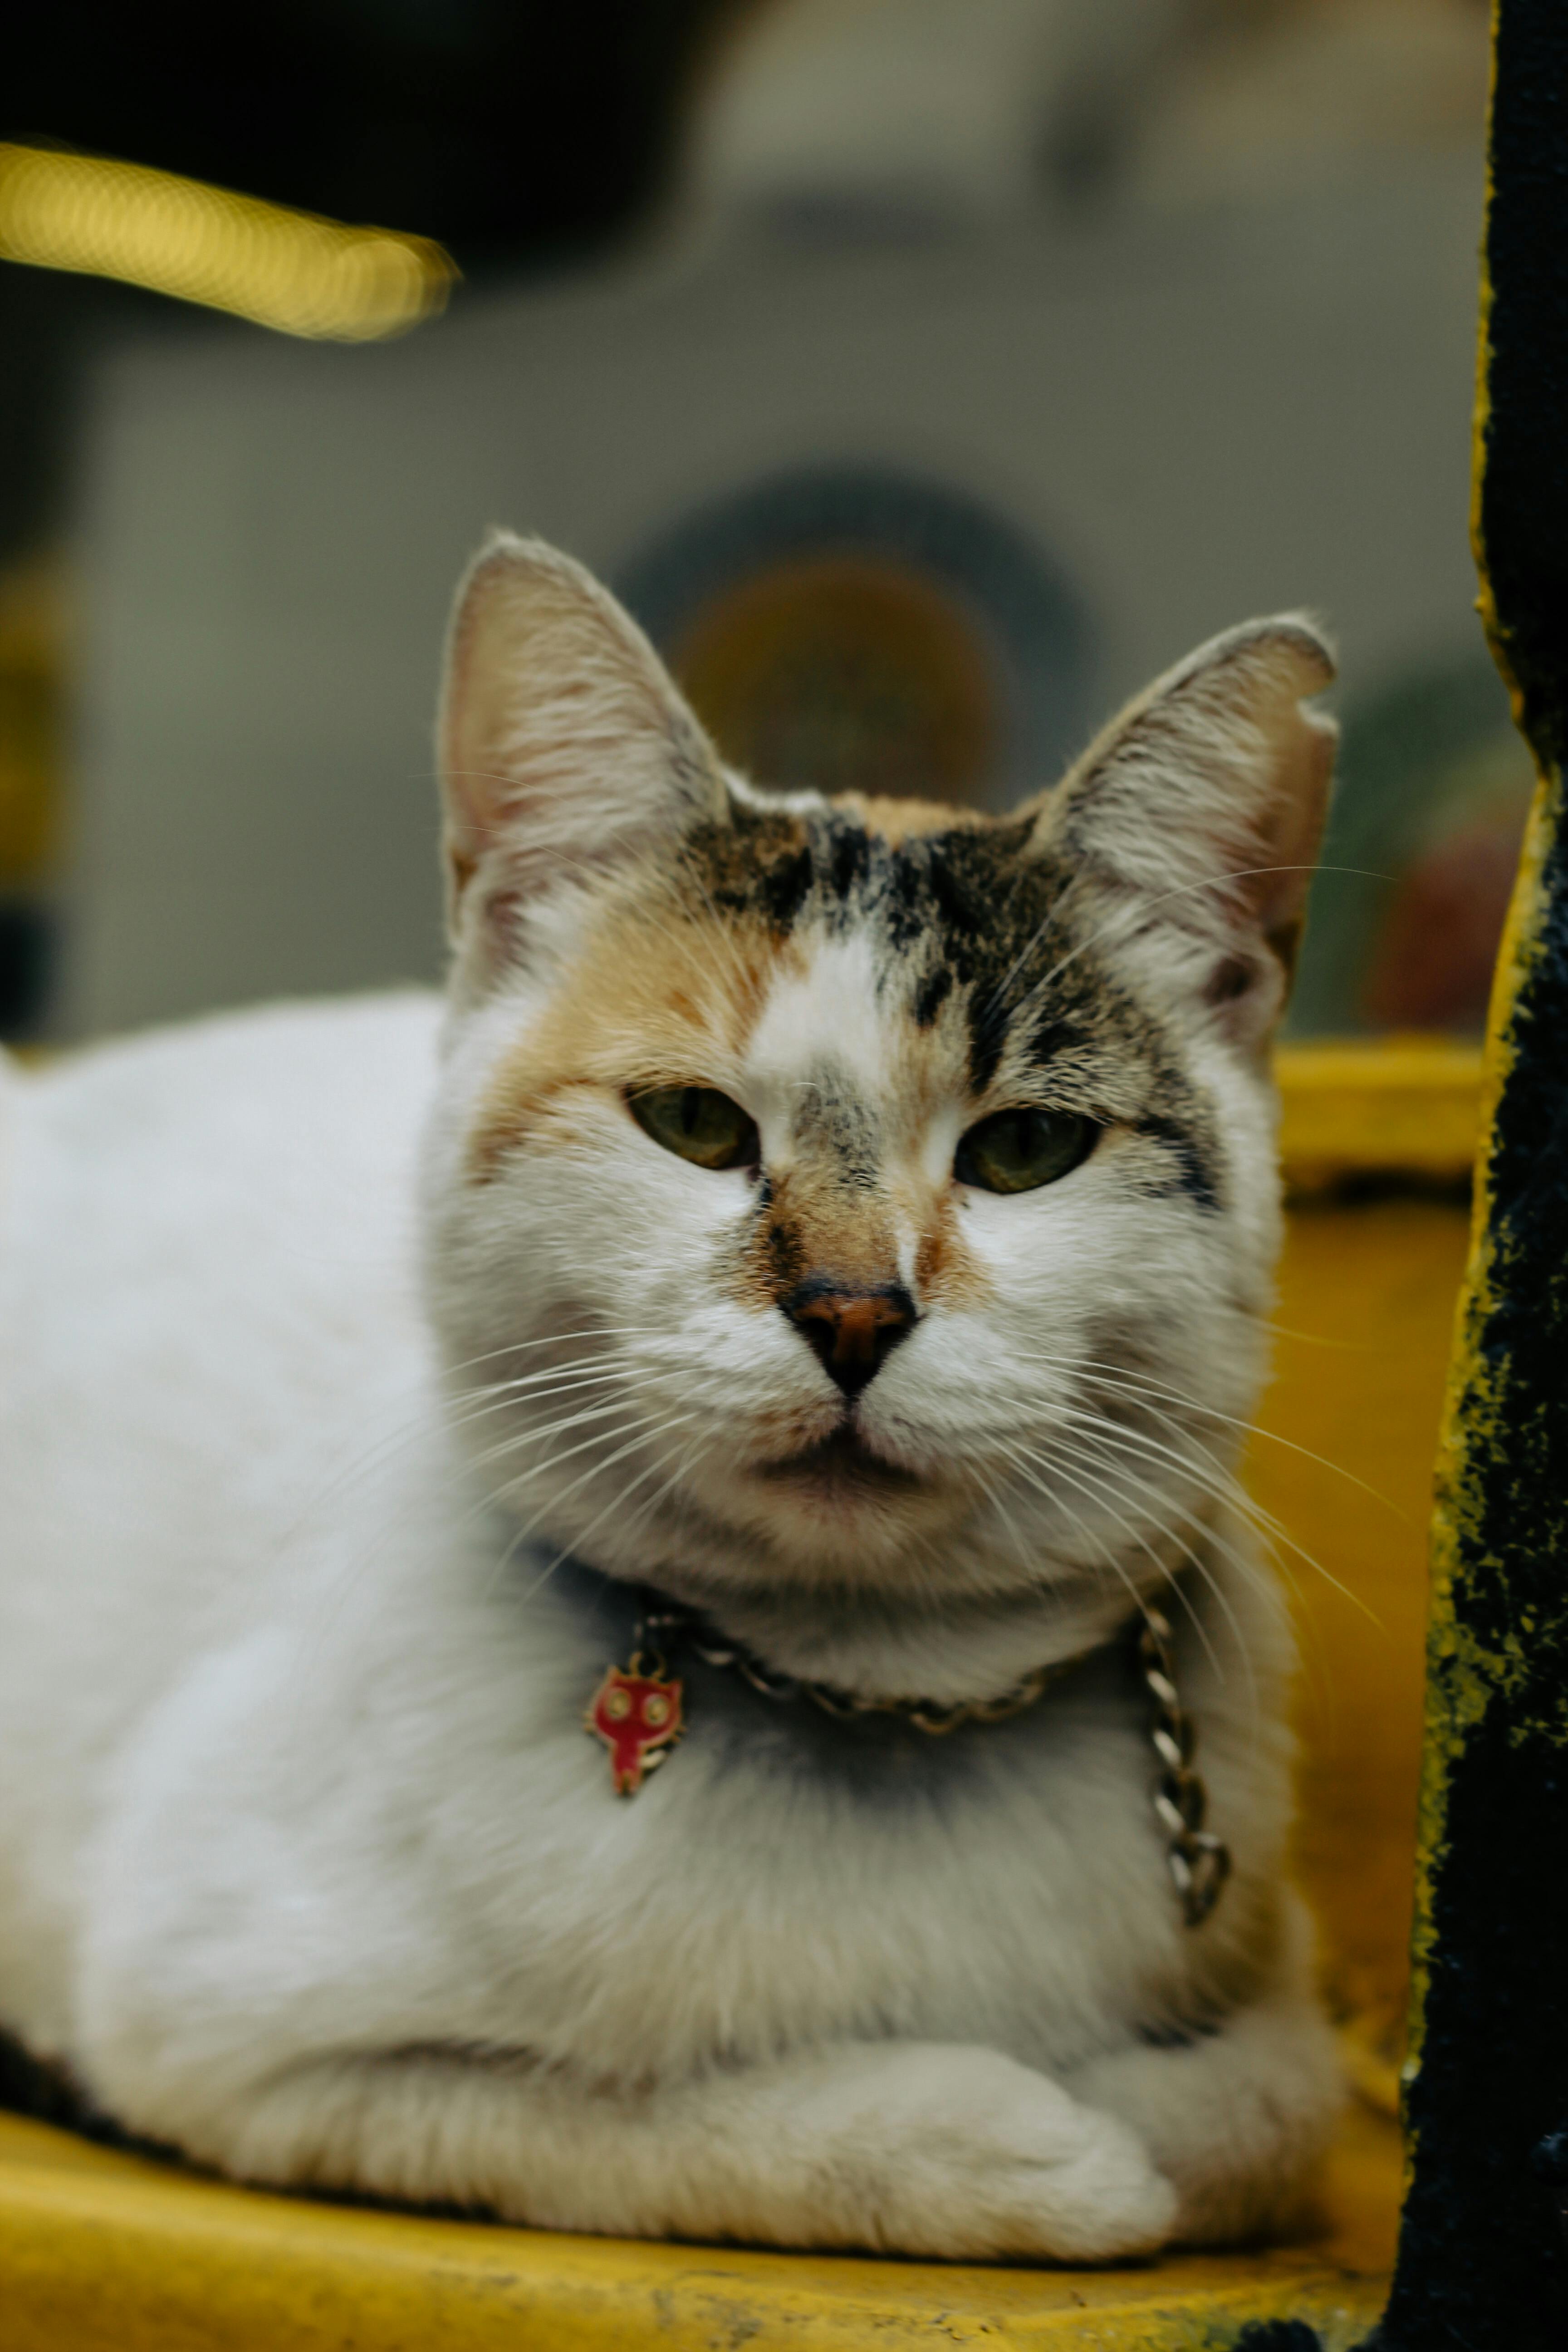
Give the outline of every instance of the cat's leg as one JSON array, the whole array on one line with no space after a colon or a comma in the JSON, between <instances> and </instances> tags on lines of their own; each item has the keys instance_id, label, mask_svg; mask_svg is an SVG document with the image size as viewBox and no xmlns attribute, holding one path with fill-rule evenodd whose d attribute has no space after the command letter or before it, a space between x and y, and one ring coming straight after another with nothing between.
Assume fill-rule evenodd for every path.
<instances>
[{"instance_id":1,"label":"cat's leg","mask_svg":"<svg viewBox=\"0 0 1568 2352\"><path fill-rule=\"evenodd\" d=\"M1215 2030L1174 2046L1137 2046L1092 2062L1065 2078L1074 2097L1130 2125L1180 2198L1175 2236L1186 2243L1226 2242L1261 2234L1291 2221L1342 2106L1343 2084L1332 2033L1305 1992L1293 1991L1234 2013Z\"/></svg>"},{"instance_id":2,"label":"cat's leg","mask_svg":"<svg viewBox=\"0 0 1568 2352\"><path fill-rule=\"evenodd\" d=\"M588 2231L880 2249L950 2257L1020 2256L1090 2263L1148 2253L1170 2236L1177 2199L1125 2124L1083 2107L1049 2079L982 2047L889 2042L837 2045L764 2067L738 2068L634 2094L595 2090L523 2059L427 2050L306 2062L226 2101L184 2137L195 2152L245 2178L284 2185L353 2187L400 2200L476 2204L510 2220Z\"/></svg>"}]
</instances>

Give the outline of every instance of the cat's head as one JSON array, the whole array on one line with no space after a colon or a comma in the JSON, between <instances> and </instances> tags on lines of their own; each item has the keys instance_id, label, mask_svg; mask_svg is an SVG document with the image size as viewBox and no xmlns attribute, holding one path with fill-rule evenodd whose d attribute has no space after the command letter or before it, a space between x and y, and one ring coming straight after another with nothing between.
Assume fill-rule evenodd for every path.
<instances>
[{"instance_id":1,"label":"cat's head","mask_svg":"<svg viewBox=\"0 0 1568 2352\"><path fill-rule=\"evenodd\" d=\"M1328 790L1333 729L1302 706L1332 675L1320 635L1296 617L1250 623L1200 648L1113 721L1061 782L1000 820L921 804L772 793L731 774L636 625L578 565L542 545L498 536L468 574L453 625L440 730L454 965L447 1069L428 1159L429 1289L469 1454L516 1519L599 1565L734 1612L942 1613L1047 1591L1119 1597L1119 1579L1148 1586L1194 1542L1258 1380L1278 1219L1268 1044L1283 1002Z\"/></svg>"}]
</instances>

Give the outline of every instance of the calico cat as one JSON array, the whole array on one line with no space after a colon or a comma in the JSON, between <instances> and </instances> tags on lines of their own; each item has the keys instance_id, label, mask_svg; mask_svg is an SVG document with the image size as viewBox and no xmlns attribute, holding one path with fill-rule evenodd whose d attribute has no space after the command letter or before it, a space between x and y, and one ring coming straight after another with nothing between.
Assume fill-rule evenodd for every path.
<instances>
[{"instance_id":1,"label":"calico cat","mask_svg":"<svg viewBox=\"0 0 1568 2352\"><path fill-rule=\"evenodd\" d=\"M1287 1883L1289 1626L1233 1486L1237 1435L1258 1389L1279 1218L1269 1053L1325 803L1333 730L1305 706L1332 674L1321 637L1293 616L1248 624L1203 646L1113 722L1062 782L1003 820L931 805L768 792L727 771L642 635L583 569L541 544L493 538L459 592L438 729L453 968L445 1004L419 993L228 1015L5 1076L0 1099L0 2023L123 2126L240 2179L442 2202L573 2230L1094 2262L1271 2227L1296 2200L1338 2101L1302 1913Z\"/></svg>"}]
</instances>

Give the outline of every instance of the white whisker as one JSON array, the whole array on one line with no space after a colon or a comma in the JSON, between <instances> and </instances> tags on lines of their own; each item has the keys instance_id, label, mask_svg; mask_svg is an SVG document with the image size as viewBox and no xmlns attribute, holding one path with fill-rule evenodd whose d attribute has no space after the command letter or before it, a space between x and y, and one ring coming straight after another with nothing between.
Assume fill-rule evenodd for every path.
<instances>
[{"instance_id":1,"label":"white whisker","mask_svg":"<svg viewBox=\"0 0 1568 2352\"><path fill-rule=\"evenodd\" d=\"M1219 1680L1224 1681L1224 1670L1199 1615L1169 1562L1162 1559L1146 1537L1110 1504L1100 1505L1152 1561L1162 1582L1179 1596ZM1056 1499L1047 1486L1024 1465L1031 1462L1074 1485L1092 1500L1097 1486L1103 1497L1107 1486L1079 1465L1076 1474L1053 1456L1007 1446L1026 1475L1049 1499ZM1247 1654L1233 1612L1211 1573L1194 1558L1185 1545L1166 1528L1157 1530L1191 1559L1226 1615L1243 1657ZM1130 1589L1140 1601L1135 1584L1118 1567Z\"/></svg>"},{"instance_id":2,"label":"white whisker","mask_svg":"<svg viewBox=\"0 0 1568 2352\"><path fill-rule=\"evenodd\" d=\"M664 1327L654 1325L619 1325L605 1324L577 1330L548 1334L529 1340L514 1340L467 1359L443 1364L442 1370L450 1379L480 1364L515 1356L541 1348L563 1345L577 1339L600 1339L638 1336L668 1337Z\"/></svg>"},{"instance_id":3,"label":"white whisker","mask_svg":"<svg viewBox=\"0 0 1568 2352\"><path fill-rule=\"evenodd\" d=\"M1266 1510L1229 1472L1221 1470L1225 1483L1222 1490L1217 1489L1237 1512L1247 1519L1270 1548L1281 1544L1288 1548L1322 1580L1382 1630L1381 1622L1368 1604L1324 1567L1322 1563L1302 1547L1276 1517ZM1142 1402L1141 1391L1130 1388L1123 1391L1136 1402ZM1103 1372L1096 1372L1095 1379L1098 1384L1110 1385ZM1306 1456L1331 1469L1337 1466L1310 1454ZM1204 1410L1195 1401L1181 1399L1197 1411ZM1364 1484L1348 1473L1342 1473L1355 1485ZM1251 1429L1252 1424L1235 1423L1237 1429ZM1126 1428L1124 1423L1113 1423L1107 1425ZM1155 1413L1154 1417L1164 1421L1165 1415ZM1306 1449L1291 1449L1305 1453Z\"/></svg>"},{"instance_id":4,"label":"white whisker","mask_svg":"<svg viewBox=\"0 0 1568 2352\"><path fill-rule=\"evenodd\" d=\"M1280 1445L1353 1485L1406 1525L1408 1518L1391 1499L1342 1465L1258 1423L1237 1418L1121 1367L1098 1365L1093 1360L1079 1359L1080 1366L1099 1378L1120 1379L1132 1394L1140 1388L1245 1434Z\"/></svg>"},{"instance_id":5,"label":"white whisker","mask_svg":"<svg viewBox=\"0 0 1568 2352\"><path fill-rule=\"evenodd\" d=\"M479 1469L532 1445L545 1443L569 1430L601 1421L629 1411L629 1401L615 1398L606 1402L589 1407L537 1428L528 1428L512 1434L500 1443L471 1457L471 1468Z\"/></svg>"},{"instance_id":6,"label":"white whisker","mask_svg":"<svg viewBox=\"0 0 1568 2352\"><path fill-rule=\"evenodd\" d=\"M688 1413L672 1417L649 1428L642 1428L603 1461L595 1463L560 1494L552 1496L519 1530L514 1542L524 1540L549 1513L557 1510L592 1479L604 1474L639 1445L649 1443L676 1427L686 1425L698 1415ZM551 1469L584 1449L576 1446L540 1468Z\"/></svg>"}]
</instances>

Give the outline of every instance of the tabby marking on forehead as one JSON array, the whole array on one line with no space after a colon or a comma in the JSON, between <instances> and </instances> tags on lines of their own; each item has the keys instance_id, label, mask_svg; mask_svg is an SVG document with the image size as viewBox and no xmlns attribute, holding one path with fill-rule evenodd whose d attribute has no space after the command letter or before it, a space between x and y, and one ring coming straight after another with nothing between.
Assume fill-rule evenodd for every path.
<instances>
[{"instance_id":1,"label":"tabby marking on forehead","mask_svg":"<svg viewBox=\"0 0 1568 2352\"><path fill-rule=\"evenodd\" d=\"M821 1066L799 1068L798 1139L867 1192L880 1162L869 1097L889 1095L912 1128L944 1097L965 1096L973 1106L1038 1099L1134 1128L1152 1147L1141 1186L1152 1196L1178 1190L1211 1210L1222 1198L1220 1140L1205 1101L1184 1075L1174 1036L1114 978L1114 950L1096 936L1094 898L1057 856L1034 851L1033 820L986 820L911 803L916 822L901 841L860 821L898 804L846 802L805 808L738 802L731 823L696 826L672 863L654 867L604 913L541 1018L497 1069L471 1133L468 1164L479 1182L549 1114L557 1134L571 1131L563 1103L574 1087L705 1083L738 1094L759 1028L809 1044ZM824 972L854 942L842 972Z\"/></svg>"},{"instance_id":2,"label":"tabby marking on forehead","mask_svg":"<svg viewBox=\"0 0 1568 2352\"><path fill-rule=\"evenodd\" d=\"M711 905L791 933L808 919L828 930L860 924L879 942L879 986L906 988L915 1026L928 1029L956 1002L967 1033L967 1090L973 1101L1040 1098L1132 1125L1156 1148L1144 1190L1183 1190L1205 1208L1217 1207L1223 1192L1220 1141L1207 1106L1184 1073L1173 1032L1114 978L1117 922L1083 873L1038 843L1035 818L984 819L917 803L918 824L903 839L868 831L850 799L807 813L742 808L732 827L702 828L688 846L687 869Z\"/></svg>"},{"instance_id":3,"label":"tabby marking on forehead","mask_svg":"<svg viewBox=\"0 0 1568 2352\"><path fill-rule=\"evenodd\" d=\"M807 921L833 930L866 924L879 940L884 982L903 975L920 1026L929 1025L956 986L967 992L972 1091L982 1095L994 1075L1012 1013L1039 975L1037 965L1062 944L1058 917L1071 888L1071 877L1056 860L1030 855L1033 819L989 820L921 805L916 824L902 839L868 829L853 802L806 811L741 804L731 824L700 826L687 843L681 873L692 904L787 935Z\"/></svg>"}]
</instances>

